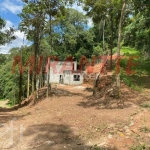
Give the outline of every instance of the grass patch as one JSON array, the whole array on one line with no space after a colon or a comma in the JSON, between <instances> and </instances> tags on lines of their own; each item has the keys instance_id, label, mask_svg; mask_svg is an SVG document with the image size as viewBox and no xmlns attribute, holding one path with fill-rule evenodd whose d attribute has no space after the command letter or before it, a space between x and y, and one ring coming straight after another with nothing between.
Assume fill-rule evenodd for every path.
<instances>
[{"instance_id":1,"label":"grass patch","mask_svg":"<svg viewBox=\"0 0 150 150\"><path fill-rule=\"evenodd\" d=\"M125 55L137 55L135 56L140 55L140 53L137 49L129 47L122 47L121 49L121 53L123 53Z\"/></svg>"},{"instance_id":2,"label":"grass patch","mask_svg":"<svg viewBox=\"0 0 150 150\"><path fill-rule=\"evenodd\" d=\"M140 56L140 52L137 50L133 48L127 47L122 47L121 51L124 56L128 56L122 59L121 59L120 63L121 71L120 69L121 75L121 80L123 80L126 85L130 87L134 90L139 92L142 91L143 88L150 88L150 62L148 61L144 58L138 57L140 58L133 57L133 59L132 60L128 59L133 56ZM134 65L129 66L129 62Z\"/></svg>"},{"instance_id":3,"label":"grass patch","mask_svg":"<svg viewBox=\"0 0 150 150\"><path fill-rule=\"evenodd\" d=\"M141 86L133 85L129 86L132 87L130 88L136 91L141 92L142 92L143 87Z\"/></svg>"},{"instance_id":4,"label":"grass patch","mask_svg":"<svg viewBox=\"0 0 150 150\"><path fill-rule=\"evenodd\" d=\"M142 80L138 80L140 79L136 76L135 75L131 76L127 75L126 73L122 71L121 74L121 80L128 86L132 89L136 91L141 92L143 88L144 87L142 82L140 81Z\"/></svg>"},{"instance_id":5,"label":"grass patch","mask_svg":"<svg viewBox=\"0 0 150 150\"><path fill-rule=\"evenodd\" d=\"M14 105L11 104L7 104L7 107L10 108L14 106Z\"/></svg>"},{"instance_id":6,"label":"grass patch","mask_svg":"<svg viewBox=\"0 0 150 150\"><path fill-rule=\"evenodd\" d=\"M7 99L0 99L0 101L5 101Z\"/></svg>"},{"instance_id":7,"label":"grass patch","mask_svg":"<svg viewBox=\"0 0 150 150\"><path fill-rule=\"evenodd\" d=\"M150 150L150 146L149 146L145 144L141 144L143 145L140 144L138 145L134 145L130 147L130 150Z\"/></svg>"},{"instance_id":8,"label":"grass patch","mask_svg":"<svg viewBox=\"0 0 150 150\"><path fill-rule=\"evenodd\" d=\"M140 132L149 133L150 132L150 128L146 127L141 127L140 130Z\"/></svg>"},{"instance_id":9,"label":"grass patch","mask_svg":"<svg viewBox=\"0 0 150 150\"><path fill-rule=\"evenodd\" d=\"M142 103L140 106L144 108L150 108L150 102L144 102L146 103Z\"/></svg>"},{"instance_id":10,"label":"grass patch","mask_svg":"<svg viewBox=\"0 0 150 150\"><path fill-rule=\"evenodd\" d=\"M104 149L96 147L95 146L94 150L104 150Z\"/></svg>"},{"instance_id":11,"label":"grass patch","mask_svg":"<svg viewBox=\"0 0 150 150\"><path fill-rule=\"evenodd\" d=\"M140 51L137 50L137 49L129 47L122 46L121 49L121 54L128 56L129 55L137 55L135 56L140 55ZM113 48L113 53L116 53L117 51L117 47Z\"/></svg>"},{"instance_id":12,"label":"grass patch","mask_svg":"<svg viewBox=\"0 0 150 150\"><path fill-rule=\"evenodd\" d=\"M105 131L107 129L107 125L106 124L103 124L99 125L96 129L96 131Z\"/></svg>"}]
</instances>

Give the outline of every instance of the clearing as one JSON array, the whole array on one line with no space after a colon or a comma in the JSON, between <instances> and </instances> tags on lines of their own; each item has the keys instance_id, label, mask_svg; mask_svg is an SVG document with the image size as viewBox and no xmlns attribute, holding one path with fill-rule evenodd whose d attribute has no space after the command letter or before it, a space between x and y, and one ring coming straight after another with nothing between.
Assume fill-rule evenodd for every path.
<instances>
[{"instance_id":1,"label":"clearing","mask_svg":"<svg viewBox=\"0 0 150 150\"><path fill-rule=\"evenodd\" d=\"M1 110L0 115L0 149L21 150L92 150L98 150L97 146L102 149L115 150L128 150L133 145L147 143L145 144L150 144L150 120L149 118L150 114L148 101L147 103L142 105L148 108L140 107L139 104L149 99L149 91L145 90L141 93L133 91L126 86L122 83L123 98L124 104L123 110L118 104L118 101L116 100L112 102L107 105L101 99L96 97L92 97L91 84L84 84L80 86L54 85L52 94L50 98L41 99L34 105L30 104L17 110L5 112Z\"/></svg>"}]
</instances>

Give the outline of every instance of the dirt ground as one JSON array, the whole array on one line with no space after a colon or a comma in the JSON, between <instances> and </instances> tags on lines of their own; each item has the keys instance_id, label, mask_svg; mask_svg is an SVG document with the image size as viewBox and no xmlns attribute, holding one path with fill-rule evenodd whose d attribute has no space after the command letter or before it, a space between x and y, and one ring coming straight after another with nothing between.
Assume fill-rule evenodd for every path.
<instances>
[{"instance_id":1,"label":"dirt ground","mask_svg":"<svg viewBox=\"0 0 150 150\"><path fill-rule=\"evenodd\" d=\"M53 93L51 97L40 100L36 105L31 105L26 106L14 111L6 112L0 112L0 150L8 149L13 150L83 150L98 150L98 147L104 150L129 150L132 145L141 144L145 143L150 145L150 118L149 120L150 113L149 108L144 108L138 105L143 102L147 103L144 107L149 106L147 101L150 97L149 94L149 90L145 90L141 93L133 91L123 84L122 83L122 87L124 104L123 110L117 106L117 100L111 101L111 107L103 107L105 103L101 103L101 99L97 97L93 98L91 89L92 88L91 84L83 84L82 86L78 86L56 85L53 86Z\"/></svg>"}]
</instances>

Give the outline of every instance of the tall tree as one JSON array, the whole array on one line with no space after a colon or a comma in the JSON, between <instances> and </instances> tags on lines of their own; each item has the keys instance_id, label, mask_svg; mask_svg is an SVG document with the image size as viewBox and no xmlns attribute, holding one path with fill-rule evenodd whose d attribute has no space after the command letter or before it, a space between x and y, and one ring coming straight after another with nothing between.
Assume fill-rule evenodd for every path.
<instances>
[{"instance_id":1,"label":"tall tree","mask_svg":"<svg viewBox=\"0 0 150 150\"><path fill-rule=\"evenodd\" d=\"M32 92L34 92L36 87L37 91L38 89L38 85L39 77L40 76L36 75L38 57L40 52L40 42L44 35L44 31L46 15L42 5L41 6L41 2L38 0L32 0L28 1L24 1L26 5L25 4L22 11L23 12L19 14L22 20L20 24L20 28L22 32L23 30L27 36L27 39L31 41L33 41L34 51L35 60L34 65L34 70L32 76ZM38 95L38 90L37 92L37 97Z\"/></svg>"},{"instance_id":2,"label":"tall tree","mask_svg":"<svg viewBox=\"0 0 150 150\"><path fill-rule=\"evenodd\" d=\"M14 32L16 30L11 27L7 29L5 28L6 26L6 21L0 17L0 45L4 45L4 44L16 39L16 36L14 36Z\"/></svg>"},{"instance_id":3,"label":"tall tree","mask_svg":"<svg viewBox=\"0 0 150 150\"><path fill-rule=\"evenodd\" d=\"M87 13L88 16L92 17L95 27L99 34L97 34L97 39L99 39L99 42L103 41L103 46L105 40L105 43L108 43L108 48L110 49L111 59L110 67L112 68L112 52L113 48L117 46L117 39L118 35L117 34L119 22L120 17L121 13L121 8L123 1L115 0L94 0L96 1L85 0L85 5L84 9ZM104 27L104 23L105 21L105 25ZM105 45L106 48L106 44Z\"/></svg>"},{"instance_id":4,"label":"tall tree","mask_svg":"<svg viewBox=\"0 0 150 150\"><path fill-rule=\"evenodd\" d=\"M49 54L51 55L53 48L53 36L52 32L53 28L52 23L56 21L58 16L61 14L63 14L64 10L64 2L60 0L42 0L41 3L42 1L42 5L46 13L47 19L48 19L47 28L47 32L49 37L49 41L50 49ZM48 64L47 80L47 98L50 92L48 91L51 89L50 80L50 64ZM50 61L52 60L48 60L48 63L52 62ZM49 56L48 59L50 59Z\"/></svg>"},{"instance_id":5,"label":"tall tree","mask_svg":"<svg viewBox=\"0 0 150 150\"><path fill-rule=\"evenodd\" d=\"M20 26L21 30L25 31L27 35L28 40L34 41L33 42L34 46L35 58L35 67L33 75L32 86L32 91L34 91L35 81L33 86L33 81L35 80L36 76L35 72L37 64L37 61L40 49L40 41L43 37L49 37L49 41L50 49L49 54L51 54L53 47L53 22L55 22L60 14L63 14L63 11L65 7L65 3L68 4L73 2L73 0L64 0L66 1L60 0L21 0L26 3L25 4L25 5L22 12L19 16L22 18L22 23L21 21ZM47 95L49 95L49 68L48 73L48 79L47 84L48 88L47 91Z\"/></svg>"},{"instance_id":6,"label":"tall tree","mask_svg":"<svg viewBox=\"0 0 150 150\"><path fill-rule=\"evenodd\" d=\"M57 22L56 23L55 28L55 32L56 36L54 37L55 49L58 55L63 59L69 55L75 56L73 57L78 60L79 60L82 55L84 55L89 58L92 54L93 53L94 37L95 37L94 32L91 28L90 30L87 24L88 20L88 19L84 14L72 8L67 8L65 11L65 16L61 16Z\"/></svg>"},{"instance_id":7,"label":"tall tree","mask_svg":"<svg viewBox=\"0 0 150 150\"><path fill-rule=\"evenodd\" d=\"M150 19L150 2L148 1L133 1L132 8L134 10L131 16L130 17L129 24L123 29L125 30L124 37L124 45L130 46L140 50L144 53L150 55L150 42L149 44L150 36L150 31L149 27Z\"/></svg>"},{"instance_id":8,"label":"tall tree","mask_svg":"<svg viewBox=\"0 0 150 150\"><path fill-rule=\"evenodd\" d=\"M125 10L126 6L126 0L125 0L122 7L120 19L119 23L118 36L118 42L117 57L119 58L116 60L120 62L120 50L121 42L122 28L122 24L124 17ZM120 69L118 73L117 71L116 78L116 82L118 93L118 97L120 98L121 97L120 84Z\"/></svg>"}]
</instances>

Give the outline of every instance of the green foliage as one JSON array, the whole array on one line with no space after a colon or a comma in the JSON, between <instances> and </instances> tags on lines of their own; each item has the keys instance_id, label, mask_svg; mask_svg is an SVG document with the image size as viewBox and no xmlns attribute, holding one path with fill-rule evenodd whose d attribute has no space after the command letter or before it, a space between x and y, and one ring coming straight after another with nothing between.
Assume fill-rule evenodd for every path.
<instances>
[{"instance_id":1,"label":"green foliage","mask_svg":"<svg viewBox=\"0 0 150 150\"><path fill-rule=\"evenodd\" d=\"M148 83L148 79L150 74L150 62L145 60L142 56L141 58L141 53L137 50L133 48L127 47L122 47L121 52L124 57L120 62L121 70L121 79L129 86L135 90L140 91L144 87L149 87ZM130 72L132 72L134 73L128 74L130 69ZM131 62L131 67L130 65Z\"/></svg>"},{"instance_id":2,"label":"green foliage","mask_svg":"<svg viewBox=\"0 0 150 150\"><path fill-rule=\"evenodd\" d=\"M3 54L0 54L0 66L5 64L7 59L7 55Z\"/></svg>"},{"instance_id":3,"label":"green foliage","mask_svg":"<svg viewBox=\"0 0 150 150\"><path fill-rule=\"evenodd\" d=\"M150 46L149 42L150 36L150 32L148 24L150 23L149 10L149 5L145 5L145 8L139 12L136 11L142 7L138 6L138 8L135 4L135 9L134 7L136 13L130 18L130 23L125 27L124 40L125 44L130 46L135 47L140 50L143 51L150 52L149 50Z\"/></svg>"},{"instance_id":4,"label":"green foliage","mask_svg":"<svg viewBox=\"0 0 150 150\"><path fill-rule=\"evenodd\" d=\"M4 29L4 28L6 25L5 19L4 21L0 16L0 45L4 45L5 43L9 43L11 41L16 39L15 35L14 37L14 32L15 30L11 27L8 29Z\"/></svg>"},{"instance_id":5,"label":"green foliage","mask_svg":"<svg viewBox=\"0 0 150 150\"><path fill-rule=\"evenodd\" d=\"M12 65L12 61L8 61L6 64L1 67L0 72L0 94L1 94L3 99L8 99L12 102L17 101L14 103L17 103L18 89L18 81L19 77L18 74L12 74L11 71Z\"/></svg>"},{"instance_id":6,"label":"green foliage","mask_svg":"<svg viewBox=\"0 0 150 150\"><path fill-rule=\"evenodd\" d=\"M140 59L134 59L133 58L132 63L138 64L136 66L130 67L130 71L134 72L133 73L132 75L128 74L127 69L129 58L129 57L122 59L120 64L121 66L121 79L129 86L135 90L140 91L142 90L140 89L147 87L145 88L149 88L149 80L150 70L149 65L150 67L150 62L147 61L139 58Z\"/></svg>"},{"instance_id":7,"label":"green foliage","mask_svg":"<svg viewBox=\"0 0 150 150\"><path fill-rule=\"evenodd\" d=\"M99 46L101 45L98 45L94 47L93 50L93 54L91 55L102 56L103 54L103 49Z\"/></svg>"},{"instance_id":8,"label":"green foliage","mask_svg":"<svg viewBox=\"0 0 150 150\"><path fill-rule=\"evenodd\" d=\"M57 20L53 27L55 30L55 34L53 37L53 43L54 41L53 49L54 47L53 51L59 56L60 60L63 60L67 57L65 56L72 55L77 60L79 60L82 55L84 55L89 58L90 57L91 57L93 49L94 39L93 41L95 34L94 36L93 30L88 29L86 28L87 24L87 17L82 13L72 8L67 8L65 14L66 15L62 17L62 16Z\"/></svg>"},{"instance_id":9,"label":"green foliage","mask_svg":"<svg viewBox=\"0 0 150 150\"><path fill-rule=\"evenodd\" d=\"M9 101L9 105L12 106L18 103L19 83L19 69L18 64L15 68L15 73L12 73L12 65L14 60L14 56L18 55L19 57L21 49L17 48L12 48L9 52L11 53L6 55L5 55L1 57L0 58L5 59L4 63L2 65L1 63L0 74L0 95L1 95L0 99L8 99ZM30 51L30 47L25 47L23 48L22 49L22 58L23 64L27 61L28 57L29 56L30 56L32 51ZM22 81L23 92L22 97L26 97L26 93L27 77L27 71L25 71L23 75L23 83Z\"/></svg>"},{"instance_id":10,"label":"green foliage","mask_svg":"<svg viewBox=\"0 0 150 150\"><path fill-rule=\"evenodd\" d=\"M141 92L143 88L143 83L140 83L142 82L138 79L136 75L129 75L122 69L120 78L122 79L120 80L123 80L125 84L133 89L133 90Z\"/></svg>"},{"instance_id":11,"label":"green foliage","mask_svg":"<svg viewBox=\"0 0 150 150\"><path fill-rule=\"evenodd\" d=\"M129 47L123 47L125 46L121 47L121 53L125 56L139 56L140 54L140 53L137 49Z\"/></svg>"},{"instance_id":12,"label":"green foliage","mask_svg":"<svg viewBox=\"0 0 150 150\"><path fill-rule=\"evenodd\" d=\"M87 54L87 50L85 48L81 47L75 55L75 58L81 58L82 55L86 56Z\"/></svg>"},{"instance_id":13,"label":"green foliage","mask_svg":"<svg viewBox=\"0 0 150 150\"><path fill-rule=\"evenodd\" d=\"M140 55L140 51L136 49L135 48L122 46L121 49L121 55L128 56L139 56ZM116 53L117 51L117 47L114 47L113 49L113 53Z\"/></svg>"}]
</instances>

